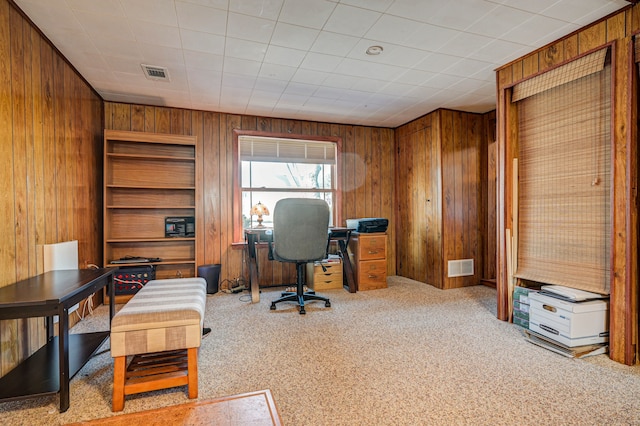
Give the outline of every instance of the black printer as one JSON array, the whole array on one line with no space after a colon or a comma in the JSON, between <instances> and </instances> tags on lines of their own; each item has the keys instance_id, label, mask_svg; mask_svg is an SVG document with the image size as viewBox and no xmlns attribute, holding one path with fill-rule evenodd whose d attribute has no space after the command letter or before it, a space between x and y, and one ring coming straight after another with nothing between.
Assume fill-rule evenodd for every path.
<instances>
[{"instance_id":1,"label":"black printer","mask_svg":"<svg viewBox=\"0 0 640 426\"><path fill-rule=\"evenodd\" d=\"M352 228L355 232L364 233L382 233L387 231L388 223L388 219L384 218L362 218L358 219L347 219L346 222L347 228Z\"/></svg>"}]
</instances>

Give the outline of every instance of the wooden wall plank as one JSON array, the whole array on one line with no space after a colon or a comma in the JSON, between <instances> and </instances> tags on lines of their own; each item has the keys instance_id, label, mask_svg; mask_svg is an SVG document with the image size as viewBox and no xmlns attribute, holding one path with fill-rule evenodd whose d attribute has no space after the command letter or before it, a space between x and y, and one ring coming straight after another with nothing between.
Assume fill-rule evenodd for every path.
<instances>
[{"instance_id":1,"label":"wooden wall plank","mask_svg":"<svg viewBox=\"0 0 640 426\"><path fill-rule=\"evenodd\" d=\"M100 98L52 47L8 0L0 0L0 89L7 95L0 97L0 124L4 130L0 143L0 152L5 160L0 163L0 179L3 183L5 192L0 199L0 218L11 225L0 241L0 287L43 272L41 245L78 238L81 259L102 259L101 232L94 232L101 221L101 201L94 205L88 194L100 191L100 181L101 159L101 145L96 146L95 141L100 139L103 120L107 119ZM41 318L0 321L0 375L4 375L17 364L40 347L45 341L44 324Z\"/></svg>"},{"instance_id":2,"label":"wooden wall plank","mask_svg":"<svg viewBox=\"0 0 640 426\"><path fill-rule=\"evenodd\" d=\"M584 53L603 45L607 42L607 37L606 35L607 31L606 22L604 21L594 25L593 25L585 29L578 34L579 42L579 52Z\"/></svg>"}]
</instances>

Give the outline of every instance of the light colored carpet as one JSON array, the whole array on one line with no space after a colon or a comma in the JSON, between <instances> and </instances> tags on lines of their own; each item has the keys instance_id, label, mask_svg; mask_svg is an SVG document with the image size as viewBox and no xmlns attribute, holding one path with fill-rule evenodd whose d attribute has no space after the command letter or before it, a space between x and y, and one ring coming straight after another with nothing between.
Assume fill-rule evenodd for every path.
<instances>
[{"instance_id":1,"label":"light colored carpet","mask_svg":"<svg viewBox=\"0 0 640 426\"><path fill-rule=\"evenodd\" d=\"M400 277L388 277L389 288L351 294L341 289L321 293L331 297L332 307L316 302L308 305L306 316L299 315L294 305L280 306L277 311L269 311L270 301L279 296L279 290L262 291L260 304L250 304L248 294L217 294L208 297L205 323L214 330L202 343L199 361L199 400L208 399L270 388L285 425L514 425L554 424L571 425L640 425L640 366L630 367L610 361L606 355L577 359L566 358L527 342L517 326L496 319L496 291L484 286L442 291L428 285ZM52 425L110 416L112 364L109 352L93 357L71 383L71 408L64 414L57 413L58 397L42 398L0 404L0 417L5 424ZM189 402L184 387L126 397L125 413ZM74 327L75 332L104 329L108 326L108 308L100 307L95 315Z\"/></svg>"}]
</instances>

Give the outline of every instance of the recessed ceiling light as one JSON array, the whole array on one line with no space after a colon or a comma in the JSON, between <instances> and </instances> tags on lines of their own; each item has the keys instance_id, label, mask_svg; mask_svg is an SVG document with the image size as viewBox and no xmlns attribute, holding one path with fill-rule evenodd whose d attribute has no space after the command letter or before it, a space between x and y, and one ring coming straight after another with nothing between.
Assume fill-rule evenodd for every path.
<instances>
[{"instance_id":1,"label":"recessed ceiling light","mask_svg":"<svg viewBox=\"0 0 640 426\"><path fill-rule=\"evenodd\" d=\"M378 55L383 51L383 47L378 45L373 45L375 46L371 46L366 50L366 54L369 55Z\"/></svg>"}]
</instances>

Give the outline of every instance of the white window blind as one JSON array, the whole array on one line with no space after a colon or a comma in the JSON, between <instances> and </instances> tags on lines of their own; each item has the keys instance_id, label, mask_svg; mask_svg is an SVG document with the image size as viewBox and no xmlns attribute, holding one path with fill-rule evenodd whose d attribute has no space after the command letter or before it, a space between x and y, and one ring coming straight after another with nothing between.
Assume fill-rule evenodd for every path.
<instances>
[{"instance_id":1,"label":"white window blind","mask_svg":"<svg viewBox=\"0 0 640 426\"><path fill-rule=\"evenodd\" d=\"M239 136L240 161L257 161L280 162L323 164L336 164L336 144L332 142L312 141L293 139Z\"/></svg>"}]
</instances>

